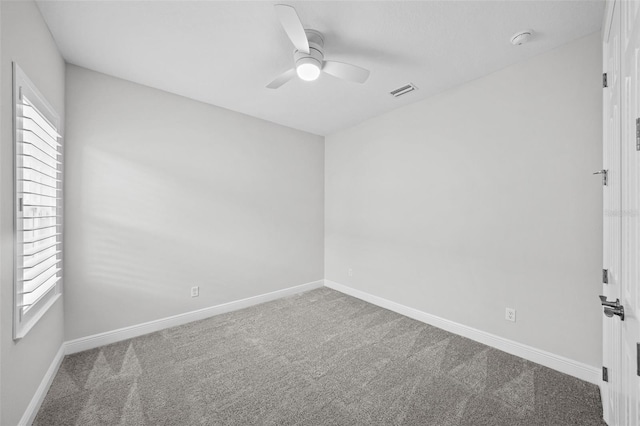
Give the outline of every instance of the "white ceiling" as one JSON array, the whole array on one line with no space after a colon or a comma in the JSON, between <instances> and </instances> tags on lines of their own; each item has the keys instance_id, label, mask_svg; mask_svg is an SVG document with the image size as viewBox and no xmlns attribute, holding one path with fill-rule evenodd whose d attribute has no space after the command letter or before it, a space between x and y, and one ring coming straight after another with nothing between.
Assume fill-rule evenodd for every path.
<instances>
[{"instance_id":1,"label":"white ceiling","mask_svg":"<svg viewBox=\"0 0 640 426\"><path fill-rule=\"evenodd\" d=\"M342 81L323 74L318 81L310 83L294 80L276 90L264 88L274 77L292 66L292 46L276 17L272 1L249 2L227 1L39 1L39 7L65 59L70 63L316 134L326 135L403 105L410 103L487 74L600 29L604 7L604 1L538 1L305 1L285 2L296 7L305 27L321 31L325 36L325 59L354 63L371 70L371 78L363 85ZM516 47L508 42L513 33L530 27L537 33L531 43ZM420 90L401 98L392 98L388 92L408 82L414 83Z\"/></svg>"}]
</instances>

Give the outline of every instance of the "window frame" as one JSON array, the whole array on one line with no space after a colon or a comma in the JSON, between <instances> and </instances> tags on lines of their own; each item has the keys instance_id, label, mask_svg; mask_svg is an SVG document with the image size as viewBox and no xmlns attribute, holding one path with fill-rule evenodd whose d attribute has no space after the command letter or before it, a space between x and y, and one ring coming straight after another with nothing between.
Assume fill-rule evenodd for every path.
<instances>
[{"instance_id":1,"label":"window frame","mask_svg":"<svg viewBox=\"0 0 640 426\"><path fill-rule=\"evenodd\" d=\"M13 193L14 197L13 232L13 285L14 289L13 306L13 340L21 340L62 296L64 266L63 219L64 150L62 122L59 115L15 61L13 67L13 97L12 101L13 129ZM59 171L59 181L56 186L58 200L55 206L57 215L55 222L57 243L60 251L58 264L60 269L55 275L61 278L38 300L31 306L23 311L21 306L23 302L22 289L23 289L21 268L23 240L19 226L23 216L22 211L22 193L19 192L18 171L20 164L18 160L20 140L19 119L19 103L25 95L36 111L52 125L60 136L57 141L61 145L57 150L60 154L59 159L60 163L57 167Z\"/></svg>"}]
</instances>

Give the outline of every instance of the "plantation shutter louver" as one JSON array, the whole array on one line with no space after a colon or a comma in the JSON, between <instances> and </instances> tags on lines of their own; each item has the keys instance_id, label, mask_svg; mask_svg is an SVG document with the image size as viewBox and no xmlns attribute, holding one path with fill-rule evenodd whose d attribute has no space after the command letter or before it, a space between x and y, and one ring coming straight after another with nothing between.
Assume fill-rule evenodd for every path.
<instances>
[{"instance_id":1,"label":"plantation shutter louver","mask_svg":"<svg viewBox=\"0 0 640 426\"><path fill-rule=\"evenodd\" d=\"M16 65L14 70L15 82L14 104L15 120L15 193L16 197L15 246L16 253L14 338L22 338L60 294L62 274L62 151L61 136L58 129L59 118Z\"/></svg>"}]
</instances>

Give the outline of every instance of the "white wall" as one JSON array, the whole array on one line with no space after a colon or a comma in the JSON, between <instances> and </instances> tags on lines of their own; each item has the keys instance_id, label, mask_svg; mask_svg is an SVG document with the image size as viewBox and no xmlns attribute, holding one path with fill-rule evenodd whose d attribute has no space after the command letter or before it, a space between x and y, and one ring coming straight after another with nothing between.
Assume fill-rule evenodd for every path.
<instances>
[{"instance_id":1,"label":"white wall","mask_svg":"<svg viewBox=\"0 0 640 426\"><path fill-rule=\"evenodd\" d=\"M1 32L0 63L2 76L0 90L1 105L0 128L0 247L0 341L2 365L0 388L1 417L0 425L14 425L18 423L63 341L63 304L61 298L22 340L16 342L12 341L13 287L13 170L12 97L12 61L16 61L60 115L64 118L64 98L65 64L35 4L30 1L13 2L1 1Z\"/></svg>"},{"instance_id":2,"label":"white wall","mask_svg":"<svg viewBox=\"0 0 640 426\"><path fill-rule=\"evenodd\" d=\"M326 138L325 278L423 311L595 366L601 365L601 311L597 296L601 287L602 249L602 213L600 178L590 173L601 168L601 43L598 33L423 101L401 108ZM517 323L504 320L505 307L517 308ZM354 276L348 277L347 268L353 268Z\"/></svg>"},{"instance_id":3,"label":"white wall","mask_svg":"<svg viewBox=\"0 0 640 426\"><path fill-rule=\"evenodd\" d=\"M323 138L71 65L67 67L66 182L66 215L65 332L69 340L323 279L323 164L324 151ZM190 287L200 286L200 297L190 298Z\"/></svg>"}]
</instances>

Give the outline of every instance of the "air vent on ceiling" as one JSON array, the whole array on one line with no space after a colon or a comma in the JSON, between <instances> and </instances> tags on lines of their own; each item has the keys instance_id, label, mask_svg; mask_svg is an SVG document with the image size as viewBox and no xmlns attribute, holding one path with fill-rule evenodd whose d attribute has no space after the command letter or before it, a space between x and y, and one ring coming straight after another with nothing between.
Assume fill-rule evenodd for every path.
<instances>
[{"instance_id":1,"label":"air vent on ceiling","mask_svg":"<svg viewBox=\"0 0 640 426\"><path fill-rule=\"evenodd\" d=\"M407 84L394 90L389 93L394 97L399 97L411 92L417 90L417 87L411 83Z\"/></svg>"}]
</instances>

